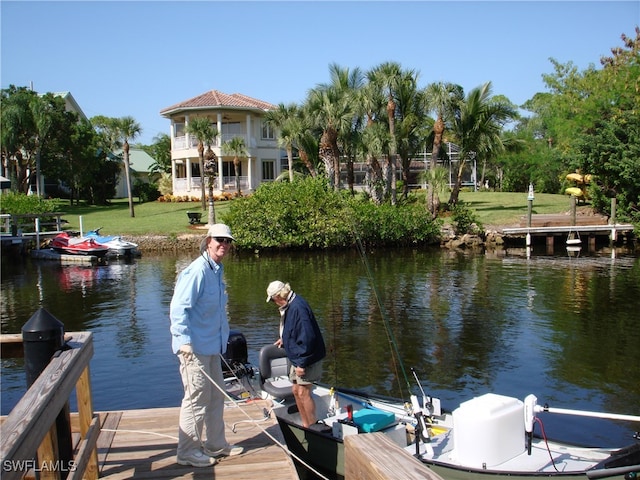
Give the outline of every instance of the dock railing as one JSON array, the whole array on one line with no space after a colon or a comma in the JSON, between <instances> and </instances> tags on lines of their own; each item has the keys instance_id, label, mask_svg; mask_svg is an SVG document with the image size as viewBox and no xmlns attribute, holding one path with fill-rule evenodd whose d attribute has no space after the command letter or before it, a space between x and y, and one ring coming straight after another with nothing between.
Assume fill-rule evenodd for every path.
<instances>
[{"instance_id":1,"label":"dock railing","mask_svg":"<svg viewBox=\"0 0 640 480\"><path fill-rule=\"evenodd\" d=\"M0 426L0 436L2 443L0 448L1 468L1 476L4 480L21 479L30 471L38 472L40 479L98 479L98 469L97 442L100 432L100 424L98 415L94 414L89 372L89 364L93 354L93 337L91 332L73 332L65 334L65 339L72 337L65 344L71 348L59 350ZM76 394L80 435L79 441L74 451L74 458L66 465L60 459L58 450L56 430L56 419L69 400L74 388ZM7 335L7 341L11 340Z\"/></svg>"}]
</instances>

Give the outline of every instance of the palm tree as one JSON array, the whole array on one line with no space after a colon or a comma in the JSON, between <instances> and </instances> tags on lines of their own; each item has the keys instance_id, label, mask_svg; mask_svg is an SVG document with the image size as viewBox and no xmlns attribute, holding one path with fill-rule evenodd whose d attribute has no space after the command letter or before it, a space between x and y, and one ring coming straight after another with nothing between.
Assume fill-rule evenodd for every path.
<instances>
[{"instance_id":1,"label":"palm tree","mask_svg":"<svg viewBox=\"0 0 640 480\"><path fill-rule=\"evenodd\" d=\"M396 93L396 137L397 155L400 159L401 171L403 183L402 197L406 199L409 195L410 173L411 159L417 155L423 142L426 125L430 124L427 114L423 107L424 103L424 91L417 89L417 75L414 71L403 72Z\"/></svg>"},{"instance_id":2,"label":"palm tree","mask_svg":"<svg viewBox=\"0 0 640 480\"><path fill-rule=\"evenodd\" d=\"M431 156L429 164L429 170L433 172L436 168L438 164L440 151L442 146L446 124L453 118L455 107L464 99L464 93L462 87L456 84L441 82L437 82L429 85L425 90L425 95L426 109L429 111L434 111L436 115L436 119L433 126L433 140ZM440 205L438 193L435 186L427 181L427 207L434 217L436 216ZM431 175L426 178L434 179L440 176Z\"/></svg>"},{"instance_id":3,"label":"palm tree","mask_svg":"<svg viewBox=\"0 0 640 480\"><path fill-rule=\"evenodd\" d=\"M448 186L448 172L446 168L438 165L436 168L428 170L422 173L424 181L429 185L427 192L426 200L428 209L432 213L432 218L436 219L440 206L440 195L445 193L446 189Z\"/></svg>"},{"instance_id":4,"label":"palm tree","mask_svg":"<svg viewBox=\"0 0 640 480\"><path fill-rule=\"evenodd\" d=\"M340 158L342 153L339 146L339 140L347 139L353 124L354 116L356 112L353 92L361 85L363 77L358 68L351 71L341 68L335 64L330 64L330 74L333 81L329 84L320 84L310 91L304 108L312 120L312 124L322 130L319 146L319 156L324 164L330 183L336 191L340 188Z\"/></svg>"},{"instance_id":5,"label":"palm tree","mask_svg":"<svg viewBox=\"0 0 640 480\"><path fill-rule=\"evenodd\" d=\"M129 140L132 140L142 132L141 127L132 116L126 116L119 119L117 123L117 129L119 136L123 141L123 158L125 170L125 175L127 186L128 199L130 214L131 218L135 217L132 195L132 189L130 175L129 146Z\"/></svg>"},{"instance_id":6,"label":"palm tree","mask_svg":"<svg viewBox=\"0 0 640 480\"><path fill-rule=\"evenodd\" d=\"M329 65L329 70L331 82L328 84L321 84L319 88L329 88L333 89L343 97L349 106L349 112L352 116L350 122L339 129L338 134L338 141L342 151L342 156L345 160L347 173L347 182L350 192L354 193L354 161L359 142L364 119L358 104L357 99L360 91L365 85L366 78L361 69L356 67L352 69L340 67L337 63L333 63ZM340 167L339 161L336 167L339 173Z\"/></svg>"},{"instance_id":7,"label":"palm tree","mask_svg":"<svg viewBox=\"0 0 640 480\"><path fill-rule=\"evenodd\" d=\"M360 109L360 113L365 117L366 121L360 140L360 146L368 168L366 176L368 190L375 204L379 205L383 202L385 182L382 169L378 160L388 149L390 142L387 128L380 121L380 114L385 108L385 98L381 90L370 82L358 91L356 102Z\"/></svg>"},{"instance_id":8,"label":"palm tree","mask_svg":"<svg viewBox=\"0 0 640 480\"><path fill-rule=\"evenodd\" d=\"M190 119L187 125L186 130L187 133L194 136L198 141L197 149L199 156L199 165L201 180L201 204L203 212L206 208L205 180L204 165L204 157L205 145L211 145L218 134L217 129L214 127L209 119L205 117L195 117L197 118Z\"/></svg>"},{"instance_id":9,"label":"palm tree","mask_svg":"<svg viewBox=\"0 0 640 480\"><path fill-rule=\"evenodd\" d=\"M213 187L217 170L217 157L215 153L211 148L211 144L208 142L206 151L204 153L204 174L207 179L209 201L208 202L209 206L208 211L208 225L212 225L216 223L214 202Z\"/></svg>"},{"instance_id":10,"label":"palm tree","mask_svg":"<svg viewBox=\"0 0 640 480\"><path fill-rule=\"evenodd\" d=\"M347 128L351 119L350 108L344 97L336 89L330 88L323 89L317 88L310 91L305 107L312 117L314 125L322 129L319 145L319 156L324 165L330 183L336 191L340 189L340 157L341 153L338 142L340 128Z\"/></svg>"},{"instance_id":11,"label":"palm tree","mask_svg":"<svg viewBox=\"0 0 640 480\"><path fill-rule=\"evenodd\" d=\"M397 148L395 134L396 105L395 96L398 87L402 79L402 70L400 64L393 62L386 62L376 67L368 73L369 81L379 86L383 91L387 98L387 107L386 107L389 131L391 138L390 150L388 160L388 166L391 170L391 204L396 205L396 152Z\"/></svg>"},{"instance_id":12,"label":"palm tree","mask_svg":"<svg viewBox=\"0 0 640 480\"><path fill-rule=\"evenodd\" d=\"M246 157L248 156L245 144L244 138L236 136L227 142L224 143L222 147L223 152L233 155L233 159L234 169L236 188L238 196L240 196L241 192L239 172L239 168L240 161L239 157Z\"/></svg>"},{"instance_id":13,"label":"palm tree","mask_svg":"<svg viewBox=\"0 0 640 480\"><path fill-rule=\"evenodd\" d=\"M451 206L457 204L463 174L467 159L477 155L481 158L492 156L504 150L501 134L504 124L517 117L517 112L511 103L501 100L496 100L491 97L491 81L472 90L463 101L458 105L452 126L453 132L456 137L460 147L458 173L449 200Z\"/></svg>"},{"instance_id":14,"label":"palm tree","mask_svg":"<svg viewBox=\"0 0 640 480\"><path fill-rule=\"evenodd\" d=\"M441 82L429 84L425 90L425 100L428 111L434 111L436 115L436 119L433 128L434 136L431 159L429 166L430 171L435 169L439 159L439 155L447 122L452 118L455 107L464 99L464 93L462 87L456 84Z\"/></svg>"},{"instance_id":15,"label":"palm tree","mask_svg":"<svg viewBox=\"0 0 640 480\"><path fill-rule=\"evenodd\" d=\"M295 138L295 129L293 124L299 113L298 105L292 103L287 105L280 103L275 110L267 111L264 118L266 124L275 128L278 132L278 145L287 152L289 173L289 181L293 182L294 178L293 161L293 149Z\"/></svg>"}]
</instances>

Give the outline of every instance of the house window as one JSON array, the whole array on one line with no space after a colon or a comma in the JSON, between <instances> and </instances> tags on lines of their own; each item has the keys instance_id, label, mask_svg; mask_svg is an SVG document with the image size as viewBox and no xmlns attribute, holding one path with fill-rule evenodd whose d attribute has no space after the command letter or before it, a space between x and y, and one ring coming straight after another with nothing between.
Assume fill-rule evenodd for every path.
<instances>
[{"instance_id":1,"label":"house window","mask_svg":"<svg viewBox=\"0 0 640 480\"><path fill-rule=\"evenodd\" d=\"M273 140L277 137L275 137L275 132L272 126L271 126L265 122L263 122L262 127L262 139L269 140Z\"/></svg>"},{"instance_id":2,"label":"house window","mask_svg":"<svg viewBox=\"0 0 640 480\"><path fill-rule=\"evenodd\" d=\"M233 161L224 161L222 167L223 165L223 176L226 177L235 177L235 169ZM238 167L238 175L241 176L242 174L242 162L239 162Z\"/></svg>"},{"instance_id":3,"label":"house window","mask_svg":"<svg viewBox=\"0 0 640 480\"><path fill-rule=\"evenodd\" d=\"M272 160L264 160L262 163L262 181L271 181L275 180L275 162Z\"/></svg>"}]
</instances>

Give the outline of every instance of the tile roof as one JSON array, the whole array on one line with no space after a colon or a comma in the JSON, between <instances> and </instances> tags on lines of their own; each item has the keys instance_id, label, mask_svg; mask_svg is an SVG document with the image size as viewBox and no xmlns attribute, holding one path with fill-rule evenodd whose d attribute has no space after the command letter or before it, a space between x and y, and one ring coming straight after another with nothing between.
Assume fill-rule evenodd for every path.
<instances>
[{"instance_id":1,"label":"tile roof","mask_svg":"<svg viewBox=\"0 0 640 480\"><path fill-rule=\"evenodd\" d=\"M275 109L276 106L267 102L237 93L233 94L228 94L215 90L211 90L200 95L161 110L160 114L165 116L183 110L223 107L221 108L253 109L268 110Z\"/></svg>"}]
</instances>

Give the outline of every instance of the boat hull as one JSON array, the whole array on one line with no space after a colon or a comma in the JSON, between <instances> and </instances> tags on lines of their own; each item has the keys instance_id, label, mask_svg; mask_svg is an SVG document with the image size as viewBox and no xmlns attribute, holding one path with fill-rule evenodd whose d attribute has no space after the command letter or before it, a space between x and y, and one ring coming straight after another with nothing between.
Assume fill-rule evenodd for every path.
<instances>
[{"instance_id":1,"label":"boat hull","mask_svg":"<svg viewBox=\"0 0 640 480\"><path fill-rule=\"evenodd\" d=\"M640 444L634 444L616 454L613 450L599 449L586 449L581 447L544 441L534 437L532 456L525 452L489 468L463 466L447 460L454 442L451 433L437 434L429 443L436 453L425 454L425 443L420 443L420 455L416 455L416 446L412 435L402 421L382 432L392 437L393 441L405 450L408 458L398 458L399 463L412 457L417 458L445 480L462 480L479 479L494 480L516 477L520 479L535 479L554 477L565 479L581 479L596 478L625 479L640 478ZM304 428L300 424L293 404L273 408L288 449L293 453L302 478L314 478L307 474L309 469L305 464L329 479L343 480L345 473L345 454L343 441L329 425L314 425L310 428ZM314 394L319 418L323 418L327 399ZM360 409L365 404L370 405L370 398L349 396L347 400ZM400 403L393 407L394 414L399 418L404 405ZM549 455L553 455L557 470L549 463ZM586 458L578 462L572 459L582 455ZM406 415L403 420L409 423L412 417ZM316 388L314 392L324 392ZM373 405L379 407L374 400ZM442 432L448 431L443 427Z\"/></svg>"},{"instance_id":2,"label":"boat hull","mask_svg":"<svg viewBox=\"0 0 640 480\"><path fill-rule=\"evenodd\" d=\"M50 243L50 247L59 252L72 255L94 256L100 258L105 257L109 249L90 238L82 237L72 237L65 233L63 233L53 238Z\"/></svg>"}]
</instances>

